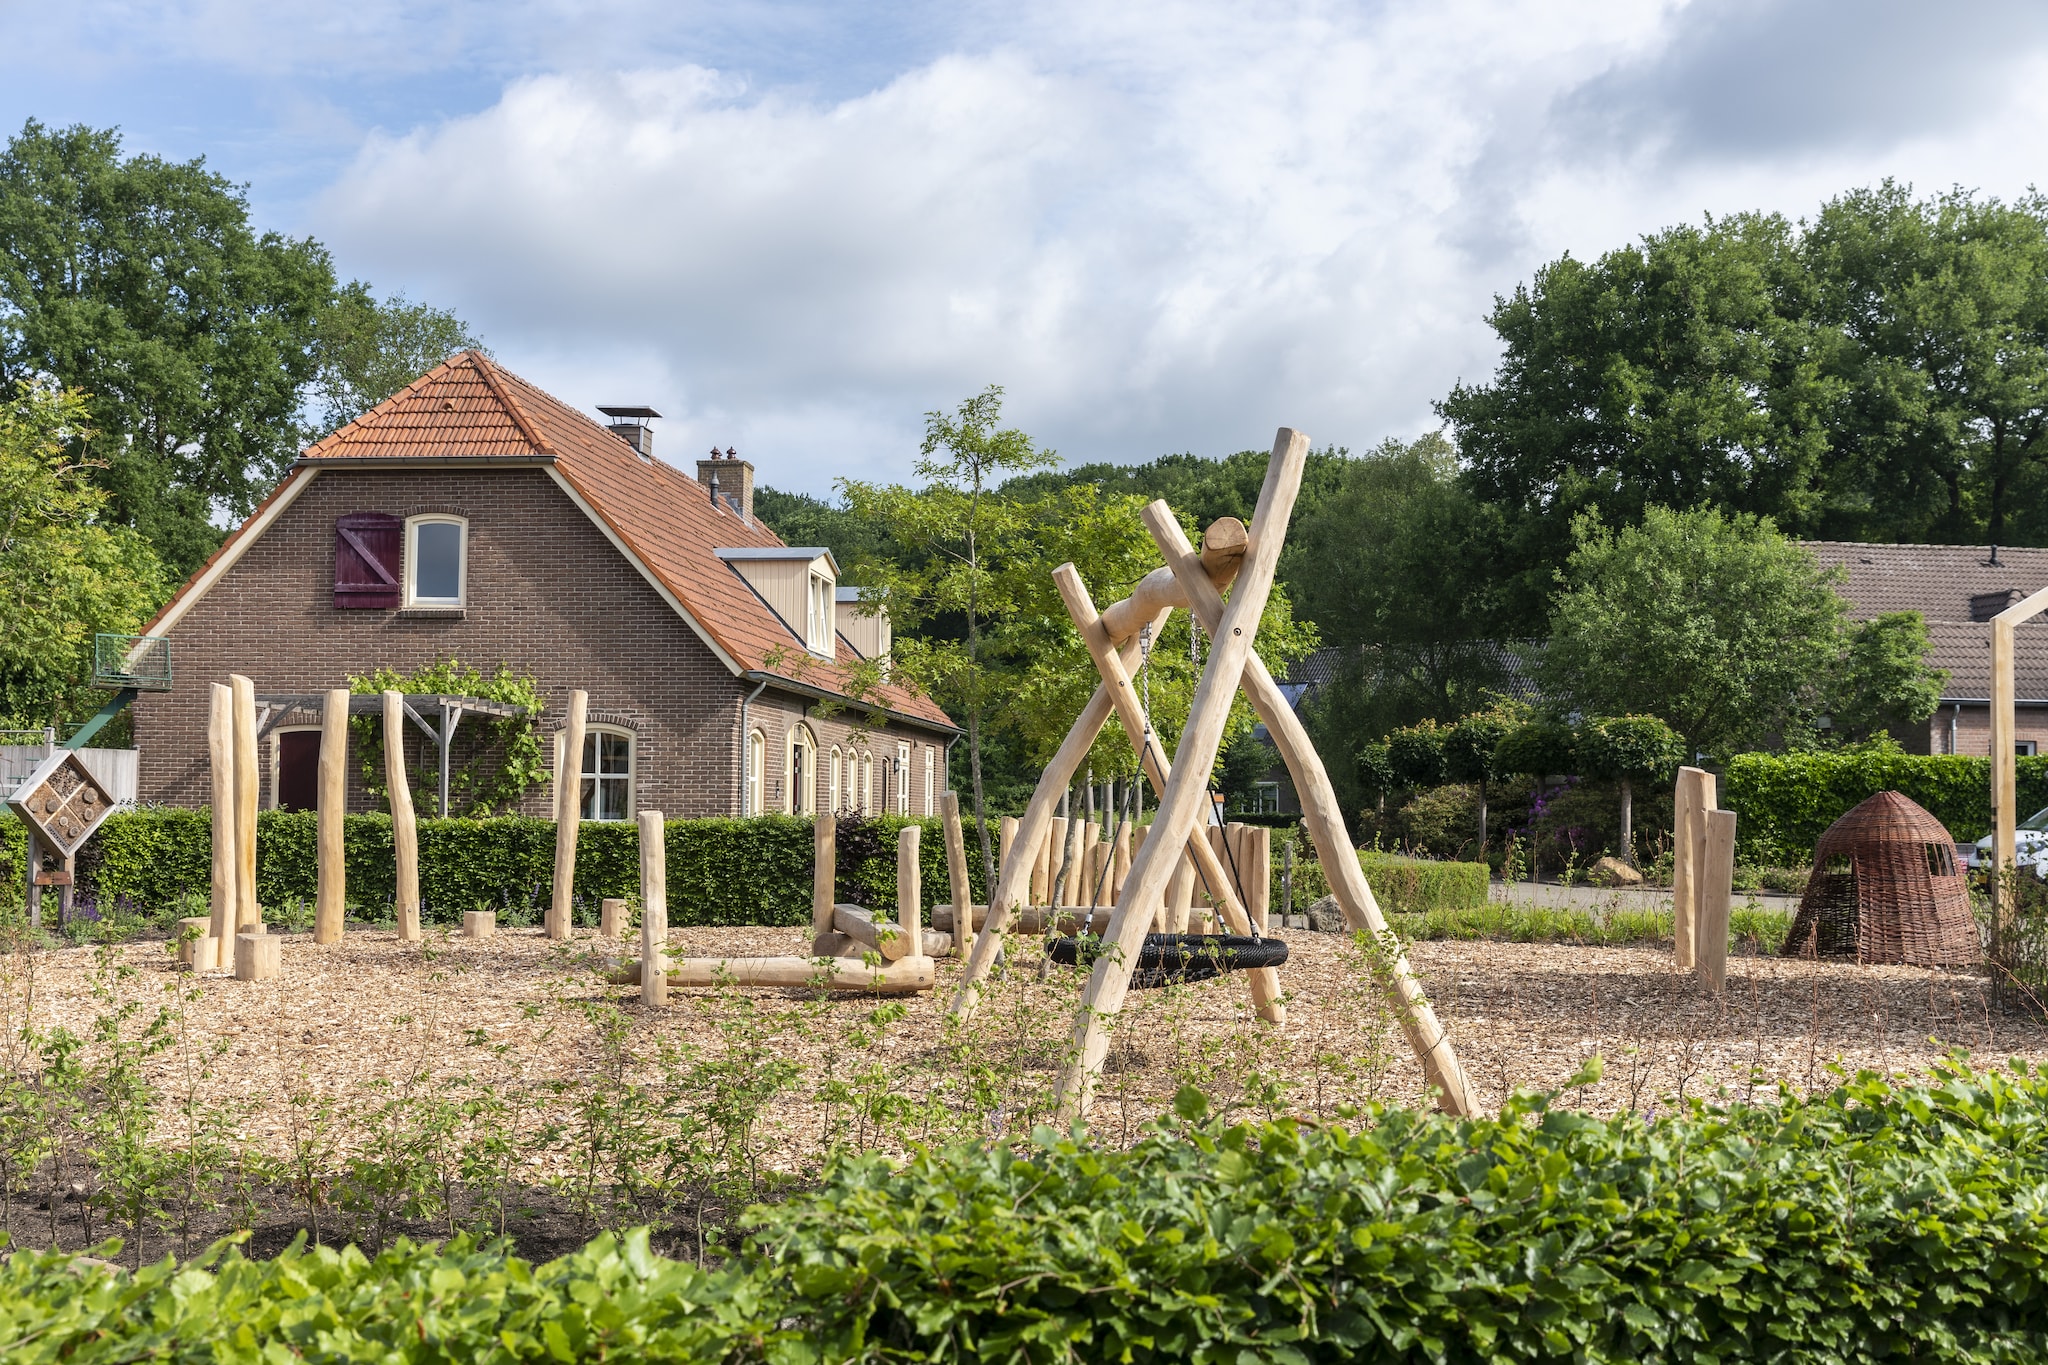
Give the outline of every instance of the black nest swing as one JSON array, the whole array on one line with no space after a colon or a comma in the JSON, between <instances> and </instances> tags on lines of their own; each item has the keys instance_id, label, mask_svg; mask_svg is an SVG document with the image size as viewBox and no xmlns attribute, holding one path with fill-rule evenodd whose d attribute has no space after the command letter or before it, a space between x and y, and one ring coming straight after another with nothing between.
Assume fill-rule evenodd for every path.
<instances>
[{"instance_id":1,"label":"black nest swing","mask_svg":"<svg viewBox=\"0 0 2048 1365\"><path fill-rule=\"evenodd\" d=\"M1211 934L1147 934L1130 981L1131 988L1146 989L1208 980L1230 971L1281 966L1288 960L1288 945L1282 940L1266 937ZM1101 937L1087 936L1049 938L1045 953L1051 961L1064 965L1091 967L1107 945Z\"/></svg>"}]
</instances>

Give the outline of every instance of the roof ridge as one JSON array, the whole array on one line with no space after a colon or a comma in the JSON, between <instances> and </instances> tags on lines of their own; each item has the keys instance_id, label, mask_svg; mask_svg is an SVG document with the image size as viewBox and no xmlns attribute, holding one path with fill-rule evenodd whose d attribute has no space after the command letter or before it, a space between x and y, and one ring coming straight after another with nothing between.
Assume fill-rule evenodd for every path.
<instances>
[{"instance_id":1,"label":"roof ridge","mask_svg":"<svg viewBox=\"0 0 2048 1365\"><path fill-rule=\"evenodd\" d=\"M365 432L391 417L389 406L398 400L425 388L430 381L443 376L468 352L462 352L449 357L409 383L301 451L302 457L313 457L316 452L331 444L343 444L357 431Z\"/></svg>"},{"instance_id":2,"label":"roof ridge","mask_svg":"<svg viewBox=\"0 0 2048 1365\"><path fill-rule=\"evenodd\" d=\"M461 354L478 372L492 392L506 408L509 416L538 454L558 455L553 445L529 418L507 385L502 380L494 364L481 352L473 348Z\"/></svg>"}]
</instances>

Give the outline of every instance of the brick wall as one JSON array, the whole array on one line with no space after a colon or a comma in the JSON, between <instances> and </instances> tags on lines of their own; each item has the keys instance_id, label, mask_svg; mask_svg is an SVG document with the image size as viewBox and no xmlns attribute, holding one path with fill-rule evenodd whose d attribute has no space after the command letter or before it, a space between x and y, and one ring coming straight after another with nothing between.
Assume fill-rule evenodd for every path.
<instances>
[{"instance_id":1,"label":"brick wall","mask_svg":"<svg viewBox=\"0 0 2048 1365\"><path fill-rule=\"evenodd\" d=\"M325 469L170 631L176 681L173 692L140 696L134 708L142 800L195 807L210 799L205 737L209 684L238 671L251 677L259 693L318 692L382 666L404 673L451 655L488 673L502 663L537 680L547 702L547 730L558 728L571 689L586 689L593 723L610 723L635 735L635 806L681 817L735 814L739 808L740 701L754 686L737 679L541 469L335 471ZM350 512L451 513L469 519L464 619L408 619L397 611L333 609L334 520ZM749 720L767 738L770 780L781 773L788 727L802 717L805 701L769 690L752 703ZM849 719L809 720L824 753L847 737ZM934 737L891 727L871 737L878 758L902 737L921 747ZM544 788L527 794L525 813L547 814L549 795ZM351 809L371 806L352 771ZM433 811L431 792L416 792L422 814Z\"/></svg>"},{"instance_id":2,"label":"brick wall","mask_svg":"<svg viewBox=\"0 0 2048 1365\"><path fill-rule=\"evenodd\" d=\"M1957 753L1968 756L1987 756L1990 751L1990 715L1988 706L1964 704L1958 707L1943 705L1925 725L1894 733L1907 752L1927 754ZM2015 707L2015 739L2022 742L2033 741L2039 754L2048 755L2048 707ZM1952 751L1950 727L1952 715L1954 719L1954 746Z\"/></svg>"}]
</instances>

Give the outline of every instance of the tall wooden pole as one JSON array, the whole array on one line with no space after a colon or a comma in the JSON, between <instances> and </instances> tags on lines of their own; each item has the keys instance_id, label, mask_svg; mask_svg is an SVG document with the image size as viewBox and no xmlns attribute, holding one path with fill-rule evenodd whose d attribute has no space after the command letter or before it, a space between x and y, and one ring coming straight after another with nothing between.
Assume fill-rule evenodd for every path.
<instances>
[{"instance_id":1,"label":"tall wooden pole","mask_svg":"<svg viewBox=\"0 0 2048 1365\"><path fill-rule=\"evenodd\" d=\"M821 812L814 817L813 934L811 952L813 956L838 956L846 945L846 940L834 927L834 907L836 896L836 820L832 815Z\"/></svg>"},{"instance_id":2,"label":"tall wooden pole","mask_svg":"<svg viewBox=\"0 0 2048 1365\"><path fill-rule=\"evenodd\" d=\"M218 969L231 961L232 945L240 924L236 902L239 862L236 852L236 824L234 756L234 704L231 686L214 682L211 686L208 736L212 805L212 889L209 936L214 942L213 968Z\"/></svg>"},{"instance_id":3,"label":"tall wooden pole","mask_svg":"<svg viewBox=\"0 0 2048 1365\"><path fill-rule=\"evenodd\" d=\"M1706 988L1718 994L1724 988L1730 914L1737 815L1731 811L1711 810L1704 813L1705 837L1698 883L1700 887L1699 912L1695 924L1697 975Z\"/></svg>"},{"instance_id":4,"label":"tall wooden pole","mask_svg":"<svg viewBox=\"0 0 2048 1365\"><path fill-rule=\"evenodd\" d=\"M658 811L645 811L638 814L638 833L642 908L641 917L642 945L641 1002L649 1006L667 1005L668 967L668 925L665 894L665 826L663 814Z\"/></svg>"},{"instance_id":5,"label":"tall wooden pole","mask_svg":"<svg viewBox=\"0 0 2048 1365\"><path fill-rule=\"evenodd\" d=\"M2011 610L1993 619L1991 637L1991 686L1990 753L1993 856L1990 880L1992 908L1992 945L1994 956L1999 951L2004 922L2008 917L2011 883L2016 874L2016 747L2015 622L2007 619Z\"/></svg>"},{"instance_id":6,"label":"tall wooden pole","mask_svg":"<svg viewBox=\"0 0 2048 1365\"><path fill-rule=\"evenodd\" d=\"M551 940L571 937L575 862L580 821L582 768L588 697L583 689L571 691L563 742L562 776L557 789L557 837L551 901L545 932Z\"/></svg>"},{"instance_id":7,"label":"tall wooden pole","mask_svg":"<svg viewBox=\"0 0 2048 1365\"><path fill-rule=\"evenodd\" d=\"M957 791L948 790L940 797L940 811L956 937L963 939L971 926L972 893ZM919 950L913 941L912 952Z\"/></svg>"},{"instance_id":8,"label":"tall wooden pole","mask_svg":"<svg viewBox=\"0 0 2048 1365\"><path fill-rule=\"evenodd\" d=\"M417 941L421 936L417 825L405 762L405 719L403 695L395 690L382 691L386 783L389 791L396 873L394 909L399 941Z\"/></svg>"},{"instance_id":9,"label":"tall wooden pole","mask_svg":"<svg viewBox=\"0 0 2048 1365\"><path fill-rule=\"evenodd\" d=\"M253 682L243 675L229 675L233 694L234 788L237 930L253 929L261 917L256 891L257 834L256 830L259 789L255 707Z\"/></svg>"},{"instance_id":10,"label":"tall wooden pole","mask_svg":"<svg viewBox=\"0 0 2048 1365\"><path fill-rule=\"evenodd\" d=\"M1707 832L1707 813L1716 808L1716 781L1712 773L1695 767L1680 768L1674 799L1674 859L1673 872L1674 964L1681 971L1694 971L1698 960L1698 923L1702 901L1701 884Z\"/></svg>"},{"instance_id":11,"label":"tall wooden pole","mask_svg":"<svg viewBox=\"0 0 2048 1365\"><path fill-rule=\"evenodd\" d=\"M907 824L898 831L898 933L908 946L906 956L923 956L921 913L922 890L920 856L921 827ZM965 925L967 912L956 906L955 925Z\"/></svg>"},{"instance_id":12,"label":"tall wooden pole","mask_svg":"<svg viewBox=\"0 0 2048 1365\"><path fill-rule=\"evenodd\" d=\"M1106 937L1114 940L1117 950L1103 952L1092 969L1075 1022L1072 1058L1060 1077L1060 1115L1069 1121L1085 1117L1146 934L1160 905L1174 866L1173 850L1186 843L1208 807L1206 779L1213 767L1231 705L1252 649L1298 489L1309 442L1304 434L1284 427L1278 435L1249 533L1250 544L1218 628L1178 746L1173 777L1163 787L1153 830L1111 915Z\"/></svg>"},{"instance_id":13,"label":"tall wooden pole","mask_svg":"<svg viewBox=\"0 0 2048 1365\"><path fill-rule=\"evenodd\" d=\"M1399 1006L1400 1021L1408 1043L1423 1065L1426 1082L1437 1092L1439 1106L1450 1113L1469 1116L1478 1113L1478 1104L1451 1044L1406 957L1405 950L1387 924L1357 859L1333 785L1304 725L1255 651L1245 665L1241 684L1255 713L1262 719L1294 782L1302 807L1303 821L1349 928L1369 933L1388 952L1383 971ZM1187 541L1170 509L1157 501L1141 511L1141 519L1187 591L1194 618L1214 637L1224 612L1222 598Z\"/></svg>"},{"instance_id":14,"label":"tall wooden pole","mask_svg":"<svg viewBox=\"0 0 2048 1365\"><path fill-rule=\"evenodd\" d=\"M317 824L317 886L314 934L315 944L331 944L342 939L346 900L345 844L346 782L349 742L349 690L329 690L324 699L318 769Z\"/></svg>"}]
</instances>

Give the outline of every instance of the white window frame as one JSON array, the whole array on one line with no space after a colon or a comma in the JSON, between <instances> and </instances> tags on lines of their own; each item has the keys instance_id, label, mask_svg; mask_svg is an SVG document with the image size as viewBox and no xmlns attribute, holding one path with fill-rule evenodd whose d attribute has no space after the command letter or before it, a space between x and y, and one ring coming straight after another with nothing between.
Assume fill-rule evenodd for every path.
<instances>
[{"instance_id":1,"label":"white window frame","mask_svg":"<svg viewBox=\"0 0 2048 1365\"><path fill-rule=\"evenodd\" d=\"M836 815L841 813L843 795L842 786L842 749L835 744L830 751L828 775L828 790L829 814Z\"/></svg>"},{"instance_id":2,"label":"white window frame","mask_svg":"<svg viewBox=\"0 0 2048 1365\"><path fill-rule=\"evenodd\" d=\"M601 753L601 745L596 737L602 735L625 738L627 745L627 770L625 776L626 798L619 822L632 822L636 816L637 782L637 735L630 729L613 725L588 724L585 731L585 743L595 757ZM594 813L599 808L595 800L597 789L593 786L591 814L583 815L582 781L599 779L600 775L583 769L580 754L576 776L579 820L595 822L604 818ZM616 780L616 775L602 775Z\"/></svg>"},{"instance_id":3,"label":"white window frame","mask_svg":"<svg viewBox=\"0 0 2048 1365\"><path fill-rule=\"evenodd\" d=\"M832 578L813 569L808 574L806 589L807 595L806 644L811 652L827 657L834 656L835 612L835 584Z\"/></svg>"},{"instance_id":4,"label":"white window frame","mask_svg":"<svg viewBox=\"0 0 2048 1365\"><path fill-rule=\"evenodd\" d=\"M765 762L765 734L758 728L750 731L745 748L747 770L743 773L742 814L748 816L760 815L764 812L763 785Z\"/></svg>"},{"instance_id":5,"label":"white window frame","mask_svg":"<svg viewBox=\"0 0 2048 1365\"><path fill-rule=\"evenodd\" d=\"M787 792L783 801L784 813L795 815L814 814L818 778L817 767L819 748L816 738L807 725L800 723L791 727L785 739L785 772ZM808 753L808 775L799 791L796 756L800 749Z\"/></svg>"},{"instance_id":6,"label":"white window frame","mask_svg":"<svg viewBox=\"0 0 2048 1365\"><path fill-rule=\"evenodd\" d=\"M927 744L924 749L925 758L924 763L925 771L924 775L925 813L928 817L936 814L935 793L936 748Z\"/></svg>"},{"instance_id":7,"label":"white window frame","mask_svg":"<svg viewBox=\"0 0 2048 1365\"><path fill-rule=\"evenodd\" d=\"M907 742L899 742L897 746L897 770L899 775L897 785L897 812L899 816L908 817L911 813L910 805L911 745Z\"/></svg>"},{"instance_id":8,"label":"white window frame","mask_svg":"<svg viewBox=\"0 0 2048 1365\"><path fill-rule=\"evenodd\" d=\"M446 608L457 609L466 607L468 520L459 516L435 513L408 517L405 523L404 556L404 584L403 605L407 608ZM457 595L453 598L423 598L416 592L417 546L418 528L430 524L449 524L458 527Z\"/></svg>"},{"instance_id":9,"label":"white window frame","mask_svg":"<svg viewBox=\"0 0 2048 1365\"><path fill-rule=\"evenodd\" d=\"M864 815L876 814L874 779L874 757L871 750L864 750L861 761L862 775L860 802L860 813Z\"/></svg>"}]
</instances>

